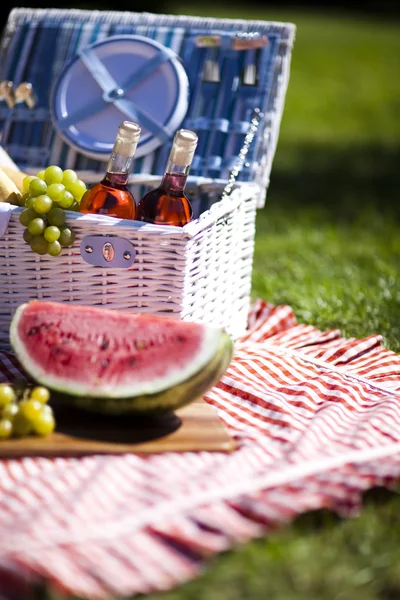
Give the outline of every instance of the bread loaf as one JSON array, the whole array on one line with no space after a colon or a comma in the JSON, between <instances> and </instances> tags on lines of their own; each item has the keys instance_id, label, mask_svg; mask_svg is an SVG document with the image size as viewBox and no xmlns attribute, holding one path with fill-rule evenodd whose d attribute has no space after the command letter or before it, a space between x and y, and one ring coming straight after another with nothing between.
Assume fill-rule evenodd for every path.
<instances>
[{"instance_id":1,"label":"bread loaf","mask_svg":"<svg viewBox=\"0 0 400 600\"><path fill-rule=\"evenodd\" d=\"M11 168L5 166L1 166L0 169L12 180L22 194L22 183L23 179L28 175L22 171L18 170L18 171Z\"/></svg>"},{"instance_id":2,"label":"bread loaf","mask_svg":"<svg viewBox=\"0 0 400 600\"><path fill-rule=\"evenodd\" d=\"M0 169L0 202L7 202L18 205L22 194L16 185L4 171L5 170Z\"/></svg>"}]
</instances>

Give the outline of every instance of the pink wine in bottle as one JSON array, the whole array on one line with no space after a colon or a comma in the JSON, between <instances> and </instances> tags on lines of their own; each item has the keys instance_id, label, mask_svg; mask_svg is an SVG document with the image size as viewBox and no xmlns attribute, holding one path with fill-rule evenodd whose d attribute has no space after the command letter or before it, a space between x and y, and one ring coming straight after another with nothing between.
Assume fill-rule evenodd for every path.
<instances>
[{"instance_id":1,"label":"pink wine in bottle","mask_svg":"<svg viewBox=\"0 0 400 600\"><path fill-rule=\"evenodd\" d=\"M88 189L81 200L80 209L81 213L101 214L124 219L136 219L136 202L127 186L130 171L140 135L141 129L135 122L123 121L119 127L112 153L110 157L106 173L101 182Z\"/></svg>"},{"instance_id":2,"label":"pink wine in bottle","mask_svg":"<svg viewBox=\"0 0 400 600\"><path fill-rule=\"evenodd\" d=\"M166 170L160 186L145 195L138 204L136 214L136 220L157 224L183 226L191 220L192 214L192 208L189 200L184 192L188 175L198 141L197 134L189 130L181 129L175 135Z\"/></svg>"}]
</instances>

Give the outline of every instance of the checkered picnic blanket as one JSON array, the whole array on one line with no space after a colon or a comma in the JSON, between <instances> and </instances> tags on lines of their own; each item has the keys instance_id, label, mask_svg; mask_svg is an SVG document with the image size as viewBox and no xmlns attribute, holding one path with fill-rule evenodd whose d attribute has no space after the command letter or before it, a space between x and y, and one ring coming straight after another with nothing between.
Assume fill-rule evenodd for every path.
<instances>
[{"instance_id":1,"label":"checkered picnic blanket","mask_svg":"<svg viewBox=\"0 0 400 600\"><path fill-rule=\"evenodd\" d=\"M267 534L276 523L286 522L305 511L327 507L347 515L358 509L362 492L375 485L389 485L400 477L400 357L382 347L380 335L373 335L363 340L342 338L337 330L322 332L311 326L298 324L289 306L273 306L259 300L251 311L249 333L237 343L234 359L221 381L205 396L237 441L237 450L231 454L207 452L166 453L159 455L88 456L81 458L30 458L0 461L0 590L14 598L21 598L24 590L43 579L64 590L92 598L166 590L195 576L205 564L207 557L249 539ZM20 375L19 365L12 355L0 352L0 382Z\"/></svg>"}]
</instances>

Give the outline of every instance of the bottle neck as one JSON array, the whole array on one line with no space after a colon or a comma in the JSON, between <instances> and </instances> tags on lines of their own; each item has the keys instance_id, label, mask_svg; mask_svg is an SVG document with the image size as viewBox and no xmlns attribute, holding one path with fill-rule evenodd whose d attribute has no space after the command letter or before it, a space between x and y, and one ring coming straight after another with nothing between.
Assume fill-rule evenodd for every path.
<instances>
[{"instance_id":1,"label":"bottle neck","mask_svg":"<svg viewBox=\"0 0 400 600\"><path fill-rule=\"evenodd\" d=\"M110 157L107 168L105 179L111 182L117 180L119 185L125 185L127 184L133 161L134 156L124 156L113 151Z\"/></svg>"},{"instance_id":2,"label":"bottle neck","mask_svg":"<svg viewBox=\"0 0 400 600\"><path fill-rule=\"evenodd\" d=\"M178 165L170 161L169 161L161 183L161 188L168 188L168 190L177 193L184 191L187 180L188 174L190 169L190 165Z\"/></svg>"}]
</instances>

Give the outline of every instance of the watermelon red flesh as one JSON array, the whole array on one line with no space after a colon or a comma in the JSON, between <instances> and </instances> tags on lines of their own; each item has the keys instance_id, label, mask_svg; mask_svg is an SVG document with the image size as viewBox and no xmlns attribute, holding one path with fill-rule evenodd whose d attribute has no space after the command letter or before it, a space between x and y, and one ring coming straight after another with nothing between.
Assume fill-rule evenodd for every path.
<instances>
[{"instance_id":1,"label":"watermelon red flesh","mask_svg":"<svg viewBox=\"0 0 400 600\"><path fill-rule=\"evenodd\" d=\"M33 301L18 308L10 329L11 342L26 371L38 381L54 389L84 396L127 397L158 392L184 381L206 366L218 350L223 330L200 324L159 317L119 312L111 310L48 302Z\"/></svg>"}]
</instances>

